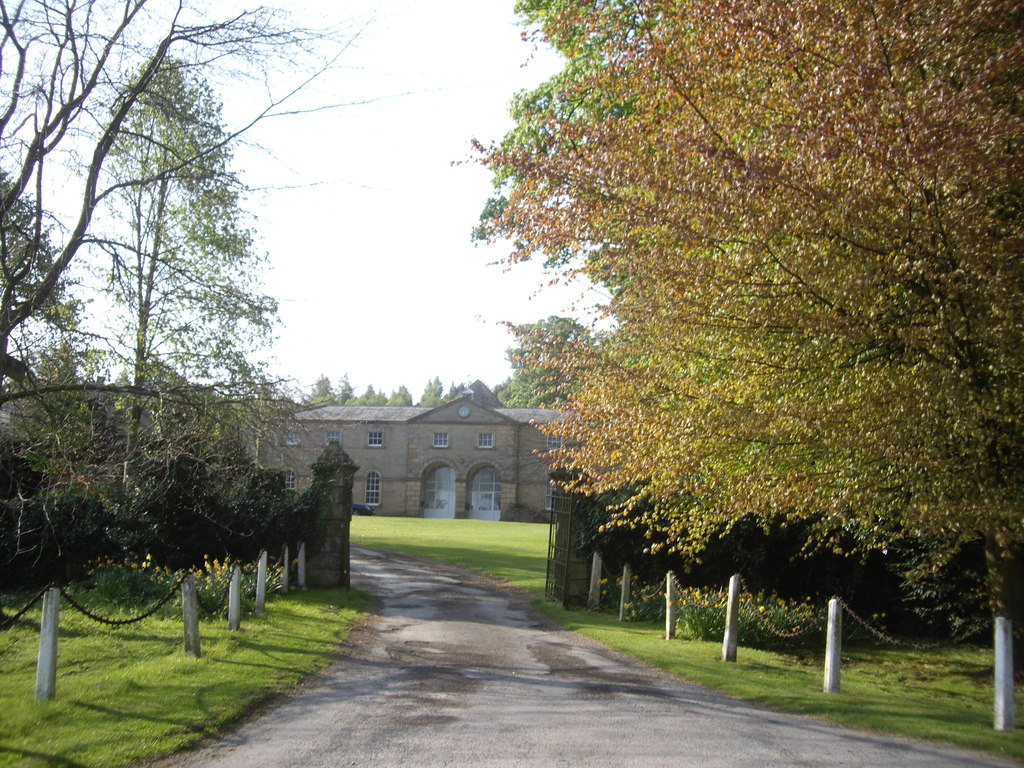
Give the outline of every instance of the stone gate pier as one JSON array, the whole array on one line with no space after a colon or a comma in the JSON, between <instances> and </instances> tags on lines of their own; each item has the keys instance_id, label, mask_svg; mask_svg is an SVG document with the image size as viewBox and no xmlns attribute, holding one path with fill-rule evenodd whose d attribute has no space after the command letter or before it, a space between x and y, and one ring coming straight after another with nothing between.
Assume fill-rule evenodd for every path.
<instances>
[{"instance_id":1,"label":"stone gate pier","mask_svg":"<svg viewBox=\"0 0 1024 768\"><path fill-rule=\"evenodd\" d=\"M358 468L338 442L330 442L316 462L334 472L330 482L330 490L321 510L320 524L322 534L319 548L310 558L307 567L307 583L313 587L350 587L350 529L352 514L352 494L354 474Z\"/></svg>"}]
</instances>

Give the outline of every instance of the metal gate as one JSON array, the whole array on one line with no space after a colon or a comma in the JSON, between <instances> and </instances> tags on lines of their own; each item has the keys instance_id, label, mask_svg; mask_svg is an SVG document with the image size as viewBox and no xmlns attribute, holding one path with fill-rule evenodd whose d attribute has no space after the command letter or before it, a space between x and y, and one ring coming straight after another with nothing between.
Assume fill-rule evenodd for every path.
<instances>
[{"instance_id":1,"label":"metal gate","mask_svg":"<svg viewBox=\"0 0 1024 768\"><path fill-rule=\"evenodd\" d=\"M585 603L589 586L588 563L586 555L577 551L576 546L577 535L574 526L574 511L576 507L576 498L555 484L553 492L545 595L549 599L561 603L566 607L580 606Z\"/></svg>"}]
</instances>

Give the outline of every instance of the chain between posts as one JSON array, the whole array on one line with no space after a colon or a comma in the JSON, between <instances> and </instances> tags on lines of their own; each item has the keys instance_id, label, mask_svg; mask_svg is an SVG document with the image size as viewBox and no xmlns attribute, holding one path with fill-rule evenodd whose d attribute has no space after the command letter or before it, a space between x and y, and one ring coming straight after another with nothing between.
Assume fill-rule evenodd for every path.
<instances>
[{"instance_id":1,"label":"chain between posts","mask_svg":"<svg viewBox=\"0 0 1024 768\"><path fill-rule=\"evenodd\" d=\"M901 640L885 632L861 617L841 598L837 598L840 606L850 617L875 638L884 643L917 650L927 650L940 647L956 645L981 632L991 625L991 620L985 620L972 626L949 639L935 642L921 643ZM787 639L795 639L816 629L813 624L804 629L788 632L781 630L770 622L757 610L751 612L758 618L759 622L775 635ZM741 575L739 574L742 591L748 598L752 593ZM668 572L678 590L684 589L674 572Z\"/></svg>"},{"instance_id":2,"label":"chain between posts","mask_svg":"<svg viewBox=\"0 0 1024 768\"><path fill-rule=\"evenodd\" d=\"M70 606L87 617L99 623L110 626L124 626L140 622L152 616L170 601L177 593L187 575L182 576L168 592L150 608L140 615L125 619L112 619L101 616L91 611L74 598L65 587L59 587L60 593ZM13 615L0 620L0 632L9 629L26 613L42 599L47 590L57 585L51 582L39 591L26 605ZM197 590L197 601L201 609L208 614L214 614L223 608L229 598L230 580L225 586L221 595L216 604L209 606L202 601Z\"/></svg>"},{"instance_id":3,"label":"chain between posts","mask_svg":"<svg viewBox=\"0 0 1024 768\"><path fill-rule=\"evenodd\" d=\"M222 594L216 603L212 606L207 606L203 601L197 588L196 597L200 609L205 613L210 614L214 614L220 611L226 604L229 596L230 588L230 577L225 585Z\"/></svg>"},{"instance_id":4,"label":"chain between posts","mask_svg":"<svg viewBox=\"0 0 1024 768\"><path fill-rule=\"evenodd\" d=\"M0 623L0 632L10 628L26 613L41 600L47 591L54 586L52 582L44 587L34 598L14 615L9 617L4 617Z\"/></svg>"},{"instance_id":5,"label":"chain between posts","mask_svg":"<svg viewBox=\"0 0 1024 768\"><path fill-rule=\"evenodd\" d=\"M805 628L788 632L780 629L772 623L758 611L756 609L751 612L757 617L759 621L768 631L777 636L786 639L795 639L815 630L816 626L812 623ZM741 574L738 574L743 594L747 595L749 605L753 607L753 601L748 599L752 597L752 593Z\"/></svg>"},{"instance_id":6,"label":"chain between posts","mask_svg":"<svg viewBox=\"0 0 1024 768\"><path fill-rule=\"evenodd\" d=\"M60 593L71 606L87 617L102 624L110 626L123 626L137 623L152 616L174 597L186 577L182 576L174 586L170 589L168 593L143 614L127 619L108 619L92 612L76 601L67 591L64 587L60 587Z\"/></svg>"},{"instance_id":7,"label":"chain between posts","mask_svg":"<svg viewBox=\"0 0 1024 768\"><path fill-rule=\"evenodd\" d=\"M919 643L901 640L879 629L855 613L842 598L836 598L842 609L862 627L877 639L883 642L916 650L927 650L940 647L956 645L984 630L991 624L991 619L981 622L947 640L928 643Z\"/></svg>"}]
</instances>

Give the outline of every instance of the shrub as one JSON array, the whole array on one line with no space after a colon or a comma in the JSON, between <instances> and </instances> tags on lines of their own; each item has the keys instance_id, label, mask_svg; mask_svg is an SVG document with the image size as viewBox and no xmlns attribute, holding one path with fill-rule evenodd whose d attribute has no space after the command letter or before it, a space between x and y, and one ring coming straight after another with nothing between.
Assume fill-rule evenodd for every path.
<instances>
[{"instance_id":1,"label":"shrub","mask_svg":"<svg viewBox=\"0 0 1024 768\"><path fill-rule=\"evenodd\" d=\"M824 629L825 613L822 607L813 605L809 600L799 601L761 592L741 595L739 611L739 643L746 646L771 650L792 646L808 636L819 638ZM677 593L677 634L683 638L699 640L720 640L724 637L727 600L727 591L696 588L684 588Z\"/></svg>"},{"instance_id":2,"label":"shrub","mask_svg":"<svg viewBox=\"0 0 1024 768\"><path fill-rule=\"evenodd\" d=\"M177 587L186 570L173 570L155 564L148 555L142 562L104 560L95 564L84 581L79 584L75 597L92 606L139 611L153 604ZM202 611L227 616L227 592L234 563L230 558L221 559L205 557L202 566L190 570L194 576L198 596ZM243 611L254 609L258 566L254 563L243 563L241 568L240 591ZM282 565L271 563L268 568L266 588L268 595L277 590L282 582ZM169 603L168 611L180 610L180 596L176 595Z\"/></svg>"}]
</instances>

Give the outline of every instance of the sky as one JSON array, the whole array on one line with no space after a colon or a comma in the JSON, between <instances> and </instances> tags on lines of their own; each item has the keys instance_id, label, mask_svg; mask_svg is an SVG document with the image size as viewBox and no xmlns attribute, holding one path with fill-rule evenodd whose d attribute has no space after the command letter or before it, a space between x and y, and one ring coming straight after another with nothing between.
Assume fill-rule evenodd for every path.
<instances>
[{"instance_id":1,"label":"sky","mask_svg":"<svg viewBox=\"0 0 1024 768\"><path fill-rule=\"evenodd\" d=\"M490 172L473 161L471 140L496 141L513 125L507 107L515 91L537 85L561 67L557 55L523 41L513 11L514 0L363 0L304 5L313 24L363 28L331 71L311 85L301 98L302 105L366 102L262 123L249 138L261 146L237 154L243 179L256 190L250 200L260 241L270 260L265 289L280 302L278 338L271 351L270 371L305 392L323 374L334 384L345 374L358 393L369 387L388 393L405 384L416 399L436 375L446 385L480 379L493 388L511 374L505 351L515 343L503 324L534 322L555 314L569 315L585 291L578 285L545 286L550 280L538 262L508 268L495 264L507 254L509 246L473 244L470 234L491 191Z\"/></svg>"}]
</instances>

